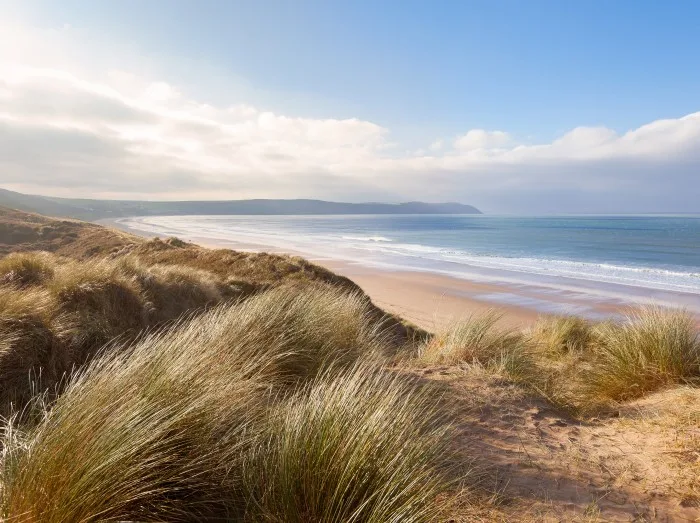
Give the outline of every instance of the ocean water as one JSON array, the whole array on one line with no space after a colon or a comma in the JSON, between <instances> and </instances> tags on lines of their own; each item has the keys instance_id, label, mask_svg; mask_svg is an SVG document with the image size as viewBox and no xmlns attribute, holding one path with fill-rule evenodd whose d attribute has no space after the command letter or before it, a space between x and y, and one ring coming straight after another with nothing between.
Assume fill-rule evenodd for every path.
<instances>
[{"instance_id":1,"label":"ocean water","mask_svg":"<svg viewBox=\"0 0 700 523\"><path fill-rule=\"evenodd\" d=\"M685 304L695 305L700 292L700 215L514 217L479 215L420 215L364 216L192 216L131 218L122 220L123 224L156 234L261 245L298 252L311 256L346 259L361 264L379 267L440 273L468 279L537 286L547 288L624 296L643 297L653 291L655 297L668 298L667 293L688 295Z\"/></svg>"}]
</instances>

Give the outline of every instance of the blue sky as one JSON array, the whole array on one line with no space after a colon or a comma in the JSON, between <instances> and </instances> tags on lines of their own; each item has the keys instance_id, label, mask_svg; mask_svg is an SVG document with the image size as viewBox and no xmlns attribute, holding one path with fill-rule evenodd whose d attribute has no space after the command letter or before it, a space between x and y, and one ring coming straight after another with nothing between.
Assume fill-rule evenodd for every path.
<instances>
[{"instance_id":1,"label":"blue sky","mask_svg":"<svg viewBox=\"0 0 700 523\"><path fill-rule=\"evenodd\" d=\"M596 137L583 133L585 139L556 153L557 161L579 158L582 149L608 142L655 121L681 118L700 110L700 68L696 66L700 45L700 2L602 1L570 2L538 1L405 2L371 1L145 2L141 1L97 2L66 0L0 3L16 25L39 34L58 32L69 57L78 57L82 77L101 83L97 69L126 71L148 82L168 83L186 103L194 101L220 108L237 105L308 121L357 119L381 127L384 143L376 143L374 137L340 134L343 148L356 139L389 157L424 156L429 149L450 156L452 144L471 130L507 133L508 139L467 140L471 164L447 161L426 167L423 184L437 178L446 192L431 194L431 199L449 199L464 172L478 171L473 182L479 182L485 171L502 182L483 185L487 206L499 207L498 201L513 202L514 207L527 209L531 187L518 190L511 157L492 168L492 153L476 158L473 150L494 151L552 144L577 128L598 129ZM589 169L572 172L570 163L561 168L569 176L597 173L600 179L586 187L557 185L546 190L569 195L578 210L602 192L607 207L615 207L614 191L640 184L651 188L644 201L652 201L655 182L647 171L669 172L665 163L651 169L649 159L633 158L632 164L646 173L637 183L628 171L631 151L611 148L587 155ZM419 182L407 193L361 181L354 192L352 180L344 178L333 189L320 183L299 195L365 197L407 198L422 193ZM667 145L657 155L678 158L672 169L686 180L695 170L697 157L678 156L699 145L687 122L676 133L684 143ZM341 157L306 158L288 172L305 171L298 181L308 184L310 171L325 172L330 164L347 166L346 171L361 169L362 162ZM680 194L669 195L668 210L693 205ZM101 194L127 194L113 183L95 191ZM605 188L600 185L622 167L627 171ZM201 196L225 187L219 178ZM415 163L394 167L404 172L418 169ZM530 163L521 171L529 176L538 169ZM457 171L450 183L445 182L445 171ZM278 195L291 195L291 187ZM42 67L57 66L44 60ZM620 168L620 154L627 163ZM69 70L75 63L57 68ZM229 173L233 186L237 175Z\"/></svg>"},{"instance_id":2,"label":"blue sky","mask_svg":"<svg viewBox=\"0 0 700 523\"><path fill-rule=\"evenodd\" d=\"M421 125L458 132L466 128L506 129L524 136L547 139L580 125L603 125L621 131L661 118L686 115L700 107L700 70L698 66L700 2L618 1L555 2L551 1L472 1L468 2L388 1L282 1L246 2L194 1L145 2L137 0L110 2L65 1L43 1L28 9L40 24L85 27L113 42L128 41L147 54L171 63L176 75L202 98L225 99L225 93L207 93L206 79L187 78L187 69L178 71L177 62L183 58L207 62L249 82L252 90L261 89L255 100L275 110L298 112L317 117L360 117L393 127Z\"/></svg>"}]
</instances>

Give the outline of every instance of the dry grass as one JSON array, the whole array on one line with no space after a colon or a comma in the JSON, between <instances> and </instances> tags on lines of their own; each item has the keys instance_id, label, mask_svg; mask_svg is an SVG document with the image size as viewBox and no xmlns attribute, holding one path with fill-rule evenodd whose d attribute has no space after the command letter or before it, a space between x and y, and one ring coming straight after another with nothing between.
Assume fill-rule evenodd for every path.
<instances>
[{"instance_id":1,"label":"dry grass","mask_svg":"<svg viewBox=\"0 0 700 523\"><path fill-rule=\"evenodd\" d=\"M260 293L273 285L241 281L242 273L228 274L225 269L241 256L233 251L210 251L178 242L144 242L140 252L123 252L106 258L94 257L80 261L47 253L12 254L0 261L0 277L8 283L0 286L0 377L3 381L0 400L6 415L11 403L18 409L37 389L54 391L67 373L88 361L104 345L135 338L143 330L175 320L184 314L196 314L225 301L238 301ZM353 362L359 346L374 347L376 353L389 353L389 346L396 347L397 328L407 330L377 309L358 289L339 285L336 294L313 291L328 286L308 262L295 261L296 266L307 268L291 272L298 276L287 282L283 279L275 285L288 289L252 301L243 314L238 332L245 328L258 331L271 339L289 336L278 327L270 327L266 317L284 313L289 329L302 337L310 333L324 332L323 336L307 341L305 349L310 362L333 352L336 359L344 355ZM211 271L200 267L211 265ZM276 263L285 259L276 256ZM301 276L306 271L313 276Z\"/></svg>"},{"instance_id":2,"label":"dry grass","mask_svg":"<svg viewBox=\"0 0 700 523\"><path fill-rule=\"evenodd\" d=\"M54 273L54 264L52 259L45 253L40 253L32 252L30 253L13 253L0 260L0 283L10 285L21 287L40 284L52 278Z\"/></svg>"},{"instance_id":3,"label":"dry grass","mask_svg":"<svg viewBox=\"0 0 700 523\"><path fill-rule=\"evenodd\" d=\"M587 394L602 401L627 401L667 386L700 379L700 342L693 318L683 311L671 311L655 307L648 307L631 313L622 324L604 323L597 326L589 366L585 372L586 390Z\"/></svg>"},{"instance_id":4,"label":"dry grass","mask_svg":"<svg viewBox=\"0 0 700 523\"><path fill-rule=\"evenodd\" d=\"M455 439L437 390L383 369L384 358L395 350L392 337L375 318L366 297L321 284L279 286L230 306L220 306L151 334L125 349L109 350L79 373L36 425L21 430L11 422L5 424L1 469L3 517L24 521L138 520L365 521L431 521L448 519L455 493L448 463L464 465L464 455L452 455ZM608 384L635 380L647 392L697 378L697 336L689 319L680 312L644 309L624 323L592 325L563 318L542 318L531 331L520 333L500 327L497 313L476 317L428 342L420 358L426 361L480 368L491 376L494 372L545 396L550 402L584 416L627 400L629 391L609 388ZM685 409L635 418L635 423L663 434L662 442L676 441L658 455L663 467L649 477L685 503L697 503L696 460L697 450L696 415ZM7 316L52 325L51 307L63 289L82 285L82 278L56 270L54 286L7 287L17 298L6 301ZM110 269L144 289L144 281L172 270L166 266L129 266L117 263ZM495 508L467 495L458 501L477 519L488 520ZM616 455L615 467L626 467L619 477L644 467ZM46 311L31 310L30 303L44 301ZM637 354L633 366L618 355ZM592 373L606 377L601 390ZM697 389L688 384L689 397L695 398ZM193 273L210 282L211 273ZM13 342L29 337L5 337Z\"/></svg>"},{"instance_id":5,"label":"dry grass","mask_svg":"<svg viewBox=\"0 0 700 523\"><path fill-rule=\"evenodd\" d=\"M57 335L68 325L67 318L56 311L55 302L48 291L38 288L18 289L14 287L0 286L0 378L2 385L0 396L0 413L6 414L24 405L44 383L53 384L64 371L68 370L67 355L61 350Z\"/></svg>"},{"instance_id":6,"label":"dry grass","mask_svg":"<svg viewBox=\"0 0 700 523\"><path fill-rule=\"evenodd\" d=\"M138 277L126 264L106 259L93 259L80 262L43 253L12 255L5 258L3 267L38 267L42 270L24 271L21 280L14 276L11 283L0 286L0 378L3 384L0 394L2 412L7 414L11 402L18 408L38 389L53 390L70 370L86 362L105 344L115 340L133 338L144 329L178 317L185 312L191 312L236 296L223 282L201 271L166 266L142 267ZM6 274L20 274L15 268Z\"/></svg>"},{"instance_id":7,"label":"dry grass","mask_svg":"<svg viewBox=\"0 0 700 523\"><path fill-rule=\"evenodd\" d=\"M105 255L143 240L135 236L103 227L99 225L75 220L52 218L31 213L10 209L0 206L0 255L30 250L37 251L46 251L77 259L84 259L97 255Z\"/></svg>"},{"instance_id":8,"label":"dry grass","mask_svg":"<svg viewBox=\"0 0 700 523\"><path fill-rule=\"evenodd\" d=\"M261 521L431 521L443 513L449 485L441 472L449 431L434 394L371 363L356 364L357 357L377 349L376 333L361 326L366 308L357 297L326 287L301 295L293 289L276 289L238 305L218 308L168 330L148 335L127 349L107 351L78 374L37 425L22 434L7 424L2 469L2 517L12 520L58 522L106 520L210 521L228 519ZM300 379L290 379L290 371L310 381L298 391L288 388ZM252 328L266 310L264 327ZM337 359L329 347L338 345Z\"/></svg>"},{"instance_id":9,"label":"dry grass","mask_svg":"<svg viewBox=\"0 0 700 523\"><path fill-rule=\"evenodd\" d=\"M210 320L211 328L222 347L235 344L240 352L256 357L262 350L271 357L269 367L283 383L291 384L310 379L332 367L337 370L353 365L359 360L380 362L393 346L381 324L373 321L368 301L362 295L346 293L332 286L309 286L302 290L294 287L279 287L252 297L229 309L219 309L205 316L215 318ZM250 339L255 341L244 345L239 341Z\"/></svg>"},{"instance_id":10,"label":"dry grass","mask_svg":"<svg viewBox=\"0 0 700 523\"><path fill-rule=\"evenodd\" d=\"M552 404L573 414L588 415L611 410L625 402L669 386L700 380L700 342L693 318L686 312L650 307L632 311L625 321L592 324L581 318L569 317L542 317L524 333L498 328L499 314L493 311L474 317L435 337L426 344L421 358L424 362L449 364L462 363L478 363L509 377L546 398Z\"/></svg>"},{"instance_id":11,"label":"dry grass","mask_svg":"<svg viewBox=\"0 0 700 523\"><path fill-rule=\"evenodd\" d=\"M613 411L622 403L670 386L697 381L700 377L700 341L693 318L687 312L656 307L646 307L631 311L624 321L591 324L582 319L556 317L542 318L525 335L527 339L527 357L521 361L519 381L542 395L556 406L574 414L583 416Z\"/></svg>"},{"instance_id":12,"label":"dry grass","mask_svg":"<svg viewBox=\"0 0 700 523\"><path fill-rule=\"evenodd\" d=\"M570 353L581 353L588 347L592 339L591 324L585 319L573 316L540 316L535 323L526 333L528 340L537 351L555 358Z\"/></svg>"},{"instance_id":13,"label":"dry grass","mask_svg":"<svg viewBox=\"0 0 700 523\"><path fill-rule=\"evenodd\" d=\"M248 487L252 495L253 520L283 522L410 522L433 521L439 516L445 517L449 499L445 494L453 485L444 467L454 458L447 447L452 436L444 414L438 409L435 391L399 375L394 375L362 364L339 376L324 374L272 412L267 437L256 449L247 477Z\"/></svg>"},{"instance_id":14,"label":"dry grass","mask_svg":"<svg viewBox=\"0 0 700 523\"><path fill-rule=\"evenodd\" d=\"M158 322L167 321L178 317L188 311L195 311L228 299L236 299L242 295L236 289L226 284L214 274L200 269L193 269L175 265L166 265L162 264L149 266L134 256L116 259L116 265L122 273L127 275L140 286L150 322Z\"/></svg>"},{"instance_id":15,"label":"dry grass","mask_svg":"<svg viewBox=\"0 0 700 523\"><path fill-rule=\"evenodd\" d=\"M523 345L523 335L515 330L502 328L499 323L504 315L496 310L492 309L484 313L472 315L464 321L436 335L426 343L420 358L425 362L450 364L461 363L476 363L487 364L501 360L508 355L518 351Z\"/></svg>"},{"instance_id":16,"label":"dry grass","mask_svg":"<svg viewBox=\"0 0 700 523\"><path fill-rule=\"evenodd\" d=\"M125 257L137 258L149 266L163 264L208 271L229 282L237 282L242 285L249 285L258 290L262 287L285 283L329 283L349 291L358 291L359 287L350 280L299 257L263 253L241 252L225 249L206 249L193 244L188 244L174 238L163 240L157 238L152 240L131 244L112 254L112 258L119 259Z\"/></svg>"},{"instance_id":17,"label":"dry grass","mask_svg":"<svg viewBox=\"0 0 700 523\"><path fill-rule=\"evenodd\" d=\"M48 282L46 286L55 298L58 309L71 317L74 327L68 334L74 361L79 364L87 360L98 348L120 336L133 336L148 325L148 321L143 292L137 281L122 273L115 265L104 260L62 264L57 267L54 278Z\"/></svg>"},{"instance_id":18,"label":"dry grass","mask_svg":"<svg viewBox=\"0 0 700 523\"><path fill-rule=\"evenodd\" d=\"M153 520L186 521L242 509L232 492L229 500L223 483L234 480L232 473L239 469L242 450L251 436L247 435L264 405L265 384L258 377L269 361L236 358L234 350L223 354L219 343L207 343L208 320L201 320L168 335L152 335L127 351L112 352L89 366L67 389L39 425L24 436L26 451L14 458L2 492L4 517L25 521L63 522L105 520Z\"/></svg>"}]
</instances>

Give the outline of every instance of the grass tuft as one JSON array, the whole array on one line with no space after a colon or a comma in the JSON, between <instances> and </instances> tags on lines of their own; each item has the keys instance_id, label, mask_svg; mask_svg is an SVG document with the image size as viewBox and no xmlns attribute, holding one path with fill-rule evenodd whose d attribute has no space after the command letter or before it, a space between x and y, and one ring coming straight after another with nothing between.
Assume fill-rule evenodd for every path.
<instances>
[{"instance_id":1,"label":"grass tuft","mask_svg":"<svg viewBox=\"0 0 700 523\"><path fill-rule=\"evenodd\" d=\"M65 334L70 337L69 343L74 353L73 357L77 364L84 362L100 347L120 336L136 334L148 325L146 308L141 290L137 283L120 272L113 264L106 261L89 262L66 264L58 268L54 277L47 286L56 299L59 308L72 317L75 328Z\"/></svg>"},{"instance_id":2,"label":"grass tuft","mask_svg":"<svg viewBox=\"0 0 700 523\"><path fill-rule=\"evenodd\" d=\"M54 259L45 253L35 252L27 253L12 253L0 260L0 284L8 284L22 287L41 284L49 280L53 277L55 263Z\"/></svg>"},{"instance_id":3,"label":"grass tuft","mask_svg":"<svg viewBox=\"0 0 700 523\"><path fill-rule=\"evenodd\" d=\"M424 362L449 364L462 363L473 363L488 364L494 362L503 361L507 362L513 354L523 349L525 340L520 332L499 326L504 314L492 309L480 314L474 314L464 321L443 332L436 335L427 342L422 352L421 358Z\"/></svg>"},{"instance_id":4,"label":"grass tuft","mask_svg":"<svg viewBox=\"0 0 700 523\"><path fill-rule=\"evenodd\" d=\"M283 286L261 293L246 300L224 314L221 322L229 326L220 336L221 344L233 340L253 338L256 342L245 346L242 350L255 352L265 350L276 356L281 355L276 361L277 373L290 383L311 379L331 366L338 369L352 365L360 359L369 360L381 360L391 349L390 338L382 323L373 316L368 299L357 293L348 293L338 288L326 285L312 285L300 289L294 286Z\"/></svg>"},{"instance_id":5,"label":"grass tuft","mask_svg":"<svg viewBox=\"0 0 700 523\"><path fill-rule=\"evenodd\" d=\"M67 369L66 354L60 350L55 333L63 330L68 324L66 317L56 314L55 305L50 294L45 290L38 288L19 289L15 287L0 286L0 398L0 413L8 413L15 409L21 409L30 399L39 385L44 384L51 386Z\"/></svg>"},{"instance_id":6,"label":"grass tuft","mask_svg":"<svg viewBox=\"0 0 700 523\"><path fill-rule=\"evenodd\" d=\"M602 413L618 407L622 403L673 385L696 382L700 379L700 342L693 317L682 311L648 307L631 312L623 322L607 322L591 325L582 320L554 318L539 321L526 335L531 342L529 366L523 374L522 383L538 392L556 406L580 416Z\"/></svg>"},{"instance_id":7,"label":"grass tuft","mask_svg":"<svg viewBox=\"0 0 700 523\"><path fill-rule=\"evenodd\" d=\"M171 320L187 312L195 311L220 302L227 298L231 298L236 295L212 273L199 269L194 269L176 265L161 264L149 266L134 257L125 257L116 262L120 272L131 278L140 286L148 313L150 322L161 322Z\"/></svg>"},{"instance_id":8,"label":"grass tuft","mask_svg":"<svg viewBox=\"0 0 700 523\"><path fill-rule=\"evenodd\" d=\"M700 376L700 342L693 318L687 312L664 309L657 307L647 307L629 314L623 323L601 323L595 330L596 341L593 346L590 364L585 373L586 393L596 399L619 402L636 398L669 385L698 380Z\"/></svg>"},{"instance_id":9,"label":"grass tuft","mask_svg":"<svg viewBox=\"0 0 700 523\"><path fill-rule=\"evenodd\" d=\"M253 520L283 522L413 522L436 521L445 516L446 500L445 493L453 486L447 475L445 465L450 462L449 441L452 433L438 406L435 391L399 376L361 364L340 375L323 374L278 408L272 415L266 440L257 448L247 476L247 487L252 496Z\"/></svg>"},{"instance_id":10,"label":"grass tuft","mask_svg":"<svg viewBox=\"0 0 700 523\"><path fill-rule=\"evenodd\" d=\"M592 340L591 324L583 318L572 316L540 316L535 323L526 333L535 350L555 358L570 353L581 353L588 347Z\"/></svg>"},{"instance_id":11,"label":"grass tuft","mask_svg":"<svg viewBox=\"0 0 700 523\"><path fill-rule=\"evenodd\" d=\"M223 516L243 509L240 499L224 485L234 481L243 451L250 440L260 429L252 429L263 411L266 386L259 378L270 359L238 358L234 349L223 353L213 337L207 335L210 325L206 317L186 324L172 332L151 334L127 350L107 352L76 377L39 425L27 434L26 452L12 459L3 490L3 518L58 522L108 520L151 520L190 521Z\"/></svg>"}]
</instances>

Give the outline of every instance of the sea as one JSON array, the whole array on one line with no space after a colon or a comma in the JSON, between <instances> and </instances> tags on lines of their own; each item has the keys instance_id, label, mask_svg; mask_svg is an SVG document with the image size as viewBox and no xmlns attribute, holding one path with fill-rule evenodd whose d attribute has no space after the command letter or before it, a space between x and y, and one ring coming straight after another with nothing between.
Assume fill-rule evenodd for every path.
<instances>
[{"instance_id":1,"label":"sea","mask_svg":"<svg viewBox=\"0 0 700 523\"><path fill-rule=\"evenodd\" d=\"M156 235L245 244L249 246L299 253L317 259L337 259L380 269L427 272L475 281L537 287L542 292L572 292L638 303L644 301L688 308L700 313L700 215L532 216L455 215L327 215L320 216L157 216L120 219L123 225Z\"/></svg>"}]
</instances>

